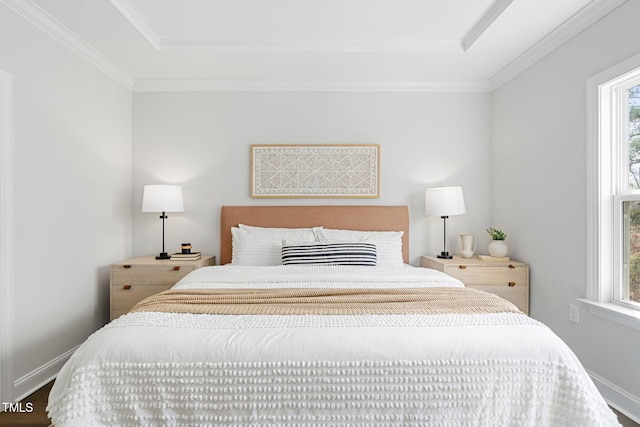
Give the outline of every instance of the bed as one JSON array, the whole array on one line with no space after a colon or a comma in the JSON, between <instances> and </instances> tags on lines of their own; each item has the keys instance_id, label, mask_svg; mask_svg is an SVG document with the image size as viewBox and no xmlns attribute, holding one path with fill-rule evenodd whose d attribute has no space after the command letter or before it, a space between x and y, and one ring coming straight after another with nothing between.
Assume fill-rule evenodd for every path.
<instances>
[{"instance_id":1,"label":"bed","mask_svg":"<svg viewBox=\"0 0 640 427\"><path fill-rule=\"evenodd\" d=\"M407 206L247 206L222 208L220 266L202 268L187 275L171 290L143 301L130 312L95 332L74 354L60 372L50 394L48 410L54 426L196 426L215 425L340 426L599 426L620 425L571 350L544 325L519 312L515 306L493 295L465 288L458 280L434 270L409 266L409 224Z\"/></svg>"}]
</instances>

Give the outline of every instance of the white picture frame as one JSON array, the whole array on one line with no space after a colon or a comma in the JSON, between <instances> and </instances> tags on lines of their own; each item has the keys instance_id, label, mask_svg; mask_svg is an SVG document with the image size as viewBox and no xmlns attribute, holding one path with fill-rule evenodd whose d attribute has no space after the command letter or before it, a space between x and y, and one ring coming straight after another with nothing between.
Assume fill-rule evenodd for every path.
<instances>
[{"instance_id":1,"label":"white picture frame","mask_svg":"<svg viewBox=\"0 0 640 427\"><path fill-rule=\"evenodd\" d=\"M251 148L251 198L379 198L380 164L380 146L376 144L253 144Z\"/></svg>"}]
</instances>

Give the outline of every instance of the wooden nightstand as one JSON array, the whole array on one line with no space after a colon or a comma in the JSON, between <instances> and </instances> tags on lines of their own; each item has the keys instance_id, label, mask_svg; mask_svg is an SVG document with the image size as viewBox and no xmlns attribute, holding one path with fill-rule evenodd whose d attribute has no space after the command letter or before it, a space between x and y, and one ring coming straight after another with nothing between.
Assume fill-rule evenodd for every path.
<instances>
[{"instance_id":1,"label":"wooden nightstand","mask_svg":"<svg viewBox=\"0 0 640 427\"><path fill-rule=\"evenodd\" d=\"M138 302L147 297L170 288L187 274L201 267L215 265L215 256L204 256L200 259L195 261L186 261L156 260L154 256L145 256L131 259L110 265L110 319L112 320L129 311Z\"/></svg>"},{"instance_id":2,"label":"wooden nightstand","mask_svg":"<svg viewBox=\"0 0 640 427\"><path fill-rule=\"evenodd\" d=\"M462 281L466 286L495 294L514 303L520 310L527 314L529 310L529 270L528 265L515 261L502 262L490 261L482 261L476 258L468 258L455 257L451 259L441 259L430 256L422 256L421 261L421 266L441 271Z\"/></svg>"}]
</instances>

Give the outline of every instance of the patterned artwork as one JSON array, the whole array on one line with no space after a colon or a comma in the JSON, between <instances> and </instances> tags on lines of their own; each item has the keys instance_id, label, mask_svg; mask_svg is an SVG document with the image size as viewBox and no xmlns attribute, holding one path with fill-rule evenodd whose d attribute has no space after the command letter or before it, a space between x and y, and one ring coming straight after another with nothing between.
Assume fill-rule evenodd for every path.
<instances>
[{"instance_id":1,"label":"patterned artwork","mask_svg":"<svg viewBox=\"0 0 640 427\"><path fill-rule=\"evenodd\" d=\"M251 197L260 198L292 197L375 198L379 197L379 145L252 145L251 190Z\"/></svg>"}]
</instances>

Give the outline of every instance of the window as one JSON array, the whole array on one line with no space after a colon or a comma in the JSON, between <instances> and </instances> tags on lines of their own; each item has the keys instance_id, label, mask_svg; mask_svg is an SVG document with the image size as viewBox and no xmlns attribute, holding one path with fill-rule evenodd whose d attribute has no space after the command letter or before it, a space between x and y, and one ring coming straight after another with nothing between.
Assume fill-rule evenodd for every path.
<instances>
[{"instance_id":1,"label":"window","mask_svg":"<svg viewBox=\"0 0 640 427\"><path fill-rule=\"evenodd\" d=\"M618 236L619 242L614 247L614 263L620 270L620 276L614 280L614 287L613 300L625 304L632 304L640 309L640 70L637 76L633 75L630 81L625 84L614 85L612 97L620 109L614 109L612 116L614 131L612 135L611 142L617 149L618 160L612 169L614 185L614 228L613 233ZM620 220L620 227L615 226L616 219ZM614 167L617 162L620 167Z\"/></svg>"},{"instance_id":2,"label":"window","mask_svg":"<svg viewBox=\"0 0 640 427\"><path fill-rule=\"evenodd\" d=\"M583 301L589 303L591 311L640 330L640 54L590 79L587 84L588 120L587 174L588 182L588 277L587 298Z\"/></svg>"},{"instance_id":3,"label":"window","mask_svg":"<svg viewBox=\"0 0 640 427\"><path fill-rule=\"evenodd\" d=\"M623 273L619 296L614 296L614 300L632 304L640 304L640 201L624 201L622 207L624 221L623 222L623 231L622 235L623 239L622 254Z\"/></svg>"}]
</instances>

